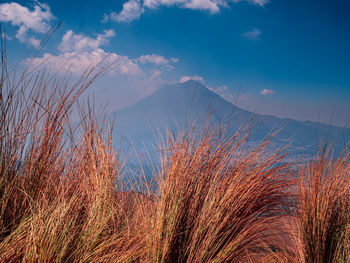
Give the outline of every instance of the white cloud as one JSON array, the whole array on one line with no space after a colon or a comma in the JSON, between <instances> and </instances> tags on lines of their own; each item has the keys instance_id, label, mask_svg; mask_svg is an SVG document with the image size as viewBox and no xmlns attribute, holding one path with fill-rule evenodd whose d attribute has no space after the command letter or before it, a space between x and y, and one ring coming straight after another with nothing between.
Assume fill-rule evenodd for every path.
<instances>
[{"instance_id":1,"label":"white cloud","mask_svg":"<svg viewBox=\"0 0 350 263\"><path fill-rule=\"evenodd\" d=\"M34 8L34 10L30 10L26 7L14 2L8 3L0 4L0 22L9 22L14 26L18 27L16 38L21 42L36 43L37 40L34 37L28 38L26 33L30 30L36 33L46 33L50 28L49 22L55 18L52 14L49 6L45 4L41 4L36 1Z\"/></svg>"},{"instance_id":2,"label":"white cloud","mask_svg":"<svg viewBox=\"0 0 350 263\"><path fill-rule=\"evenodd\" d=\"M251 31L249 31L242 34L243 36L244 37L250 40L254 40L255 41L259 40L262 33L260 29L255 28Z\"/></svg>"},{"instance_id":3,"label":"white cloud","mask_svg":"<svg viewBox=\"0 0 350 263\"><path fill-rule=\"evenodd\" d=\"M166 69L169 71L173 70L176 68L174 66L167 64L169 65L165 65Z\"/></svg>"},{"instance_id":4,"label":"white cloud","mask_svg":"<svg viewBox=\"0 0 350 263\"><path fill-rule=\"evenodd\" d=\"M122 56L115 53L108 53L99 47L102 45L106 45L111 37L115 35L114 31L110 30L105 30L103 34L97 34L95 38L88 37L82 34L76 34L70 30L65 33L59 46L60 53L57 55L53 55L49 53L44 54L42 58L36 58L34 62L34 66L41 65L53 70L60 70L64 71L68 70L73 73L78 75L83 73L89 67L98 65L102 60L104 65L109 67L108 72L115 74L123 74L134 75L140 73L141 71L137 64L126 56Z\"/></svg>"},{"instance_id":5,"label":"white cloud","mask_svg":"<svg viewBox=\"0 0 350 263\"><path fill-rule=\"evenodd\" d=\"M259 93L262 95L272 95L276 93L274 90L270 89L264 89Z\"/></svg>"},{"instance_id":6,"label":"white cloud","mask_svg":"<svg viewBox=\"0 0 350 263\"><path fill-rule=\"evenodd\" d=\"M216 13L220 10L219 6L222 1L214 0L144 0L144 6L150 8L156 8L160 6L178 6L182 8L185 8L197 10L203 10L208 11L211 13Z\"/></svg>"},{"instance_id":7,"label":"white cloud","mask_svg":"<svg viewBox=\"0 0 350 263\"><path fill-rule=\"evenodd\" d=\"M99 48L95 50L90 52L84 52L80 53L74 52L70 52L62 53L56 56L46 53L40 58L36 58L33 65L42 65L52 70L60 70L64 71L68 70L73 73L79 75L83 73L86 69L92 66L96 66L104 60L104 65L110 66L108 72L114 73L127 74L136 74L140 72L140 70L137 65L130 60L127 56L121 56L117 54L113 53L107 53Z\"/></svg>"},{"instance_id":8,"label":"white cloud","mask_svg":"<svg viewBox=\"0 0 350 263\"><path fill-rule=\"evenodd\" d=\"M190 0L192 1L187 1L183 6L183 7L196 10L206 10L210 12L211 13L215 13L219 12L219 4L213 1L209 0Z\"/></svg>"},{"instance_id":9,"label":"white cloud","mask_svg":"<svg viewBox=\"0 0 350 263\"><path fill-rule=\"evenodd\" d=\"M179 60L174 58L168 59L163 56L154 54L148 55L143 55L136 59L132 59L127 56L123 56L116 53L108 53L100 47L109 44L110 39L116 35L113 30L106 30L101 34L95 34L95 37L90 37L83 34L76 34L71 30L67 30L63 36L61 42L58 46L59 55L53 55L49 53L44 54L41 58L36 58L34 62L34 66L42 65L52 70L59 70L64 71L68 70L73 73L78 75L83 73L89 67L97 65L102 61L104 66L108 66L108 72L113 74L134 75L140 75L142 72L139 66L141 64L152 64L158 66L163 66L167 69L171 69L175 68L169 63L174 63ZM153 80L159 78L161 74L161 71L153 69L149 79Z\"/></svg>"},{"instance_id":10,"label":"white cloud","mask_svg":"<svg viewBox=\"0 0 350 263\"><path fill-rule=\"evenodd\" d=\"M139 57L138 61L142 64L151 63L157 65L167 65L169 62L170 61L163 56L158 55L154 54L150 55L143 55Z\"/></svg>"},{"instance_id":11,"label":"white cloud","mask_svg":"<svg viewBox=\"0 0 350 263\"><path fill-rule=\"evenodd\" d=\"M114 12L108 15L104 14L103 22L105 22L109 20L110 19L119 22L126 22L126 23L130 22L139 18L144 11L144 9L141 5L141 1L139 0L130 0L126 2L123 5L122 11L118 14Z\"/></svg>"},{"instance_id":12,"label":"white cloud","mask_svg":"<svg viewBox=\"0 0 350 263\"><path fill-rule=\"evenodd\" d=\"M204 82L204 79L201 77L197 75L193 76L182 76L179 82L182 83L183 83L189 80L193 80L201 82Z\"/></svg>"},{"instance_id":13,"label":"white cloud","mask_svg":"<svg viewBox=\"0 0 350 263\"><path fill-rule=\"evenodd\" d=\"M182 8L197 10L206 11L212 14L218 13L222 7L223 8L228 7L230 3L236 3L244 1L262 7L267 4L270 0L129 0L123 4L122 11L118 14L113 12L108 15L105 14L103 20L105 22L110 19L115 21L122 22L130 22L137 19L148 9L155 9L162 6L168 6L166 7L176 6Z\"/></svg>"},{"instance_id":14,"label":"white cloud","mask_svg":"<svg viewBox=\"0 0 350 263\"><path fill-rule=\"evenodd\" d=\"M172 58L168 59L163 56L155 54L150 54L152 55L146 54L148 55L143 55L141 56L137 59L135 61L141 64L153 64L157 66L163 66L169 71L174 69L174 66L170 64L172 63L176 63L180 60L176 58Z\"/></svg>"},{"instance_id":15,"label":"white cloud","mask_svg":"<svg viewBox=\"0 0 350 263\"><path fill-rule=\"evenodd\" d=\"M61 42L59 46L59 50L63 52L78 52L91 51L95 50L102 45L110 44L109 43L109 39L115 36L115 32L112 30L105 30L103 34L97 34L97 38L95 39L85 36L82 34L75 34L72 30L68 30L64 35Z\"/></svg>"}]
</instances>

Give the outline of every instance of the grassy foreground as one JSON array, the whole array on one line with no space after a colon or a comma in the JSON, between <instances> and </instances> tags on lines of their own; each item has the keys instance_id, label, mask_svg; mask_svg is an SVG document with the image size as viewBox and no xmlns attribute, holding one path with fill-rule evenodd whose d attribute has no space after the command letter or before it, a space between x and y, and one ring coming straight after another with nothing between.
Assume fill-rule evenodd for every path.
<instances>
[{"instance_id":1,"label":"grassy foreground","mask_svg":"<svg viewBox=\"0 0 350 263\"><path fill-rule=\"evenodd\" d=\"M350 205L349 196L350 164L346 155L335 160L324 150L314 160L296 169L283 162L284 152L271 151L268 138L255 148L247 150L246 143L249 132L239 131L231 136L225 135L223 127L216 129L208 126L200 132L195 130L185 133L174 141L170 135L162 147L166 150L161 152L161 169L155 176L158 188L144 186L149 190L142 193L125 189L118 154L112 146L110 127L101 127L90 110L85 112L80 106L81 124L78 129L73 129L70 114L80 95L102 71L93 68L72 84L66 79L52 77L44 73L33 74L27 70L17 76L7 71L3 60L0 87L0 262L321 262L350 262Z\"/></svg>"}]
</instances>

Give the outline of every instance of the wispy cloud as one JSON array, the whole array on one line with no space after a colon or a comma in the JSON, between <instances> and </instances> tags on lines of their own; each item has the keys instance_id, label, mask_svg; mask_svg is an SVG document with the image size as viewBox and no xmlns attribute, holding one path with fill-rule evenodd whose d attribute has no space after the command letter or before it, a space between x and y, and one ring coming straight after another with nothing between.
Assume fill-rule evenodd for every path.
<instances>
[{"instance_id":1,"label":"wispy cloud","mask_svg":"<svg viewBox=\"0 0 350 263\"><path fill-rule=\"evenodd\" d=\"M224 1L210 0L144 0L143 3L144 7L150 8L153 9L157 8L161 6L177 6L181 8L184 8L196 10L208 11L213 14L219 12L221 3Z\"/></svg>"},{"instance_id":2,"label":"wispy cloud","mask_svg":"<svg viewBox=\"0 0 350 263\"><path fill-rule=\"evenodd\" d=\"M158 55L154 54L150 54L152 55L143 55L139 57L138 61L142 64L151 63L157 65L167 65L169 62L170 61L163 56Z\"/></svg>"},{"instance_id":3,"label":"wispy cloud","mask_svg":"<svg viewBox=\"0 0 350 263\"><path fill-rule=\"evenodd\" d=\"M270 89L264 89L259 93L262 95L272 95L276 93L274 90Z\"/></svg>"},{"instance_id":4,"label":"wispy cloud","mask_svg":"<svg viewBox=\"0 0 350 263\"><path fill-rule=\"evenodd\" d=\"M179 82L182 83L183 83L189 80L193 80L201 82L204 82L204 80L201 76L195 75L193 76L183 76L181 77Z\"/></svg>"},{"instance_id":5,"label":"wispy cloud","mask_svg":"<svg viewBox=\"0 0 350 263\"><path fill-rule=\"evenodd\" d=\"M158 70L156 70L152 72L151 75L150 80L152 81L159 78L162 74L162 72Z\"/></svg>"},{"instance_id":6,"label":"wispy cloud","mask_svg":"<svg viewBox=\"0 0 350 263\"><path fill-rule=\"evenodd\" d=\"M37 42L38 42L35 37L27 37L28 30L37 33L46 33L50 28L49 22L55 18L51 12L49 6L45 4L41 4L36 1L35 3L34 10L31 10L26 7L14 2L10 3L6 3L0 4L0 22L8 22L15 26L19 28L16 33L16 37L21 43L26 42L36 46Z\"/></svg>"},{"instance_id":7,"label":"wispy cloud","mask_svg":"<svg viewBox=\"0 0 350 263\"><path fill-rule=\"evenodd\" d=\"M173 6L181 8L196 10L205 11L214 14L219 13L222 8L228 7L230 3L236 3L240 2L245 1L254 5L264 7L270 0L127 0L123 5L122 9L119 13L113 12L109 14L105 14L103 20L105 22L109 20L120 22L130 22L139 18L141 14L147 11L147 9L155 9L164 6L170 7Z\"/></svg>"},{"instance_id":8,"label":"wispy cloud","mask_svg":"<svg viewBox=\"0 0 350 263\"><path fill-rule=\"evenodd\" d=\"M249 0L247 1L256 5L258 5L262 7L269 3L271 1L269 0Z\"/></svg>"},{"instance_id":9,"label":"wispy cloud","mask_svg":"<svg viewBox=\"0 0 350 263\"><path fill-rule=\"evenodd\" d=\"M249 31L242 34L244 38L245 37L247 39L255 41L259 40L262 33L260 29L255 28L251 31Z\"/></svg>"}]
</instances>

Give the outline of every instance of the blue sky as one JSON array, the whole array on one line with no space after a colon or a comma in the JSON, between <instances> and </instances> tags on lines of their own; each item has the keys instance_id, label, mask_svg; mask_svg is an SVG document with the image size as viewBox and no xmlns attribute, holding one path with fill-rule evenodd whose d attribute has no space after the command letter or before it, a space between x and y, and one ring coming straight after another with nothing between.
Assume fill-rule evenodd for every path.
<instances>
[{"instance_id":1,"label":"blue sky","mask_svg":"<svg viewBox=\"0 0 350 263\"><path fill-rule=\"evenodd\" d=\"M238 103L241 107L262 113L298 119L329 122L334 111L333 124L350 127L350 17L350 2L346 0L311 0L307 1L297 0L158 0L83 1L48 0L38 1L0 1L0 20L6 28L8 43L8 56L11 61L16 61L24 57L50 29L59 21L64 22L39 55L38 62L45 61L44 66L52 70L70 65L73 74L77 74L109 53L108 62L114 63L114 68L103 78L97 81L89 92L95 95L97 103L108 103L110 111L128 106L167 83L174 83L191 78L200 80L227 100Z\"/></svg>"}]
</instances>

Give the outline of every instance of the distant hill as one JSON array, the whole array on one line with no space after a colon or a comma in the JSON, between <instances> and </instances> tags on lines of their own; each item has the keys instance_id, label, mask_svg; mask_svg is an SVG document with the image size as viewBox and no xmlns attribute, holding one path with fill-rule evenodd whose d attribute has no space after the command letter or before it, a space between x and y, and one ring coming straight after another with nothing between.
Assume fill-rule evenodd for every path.
<instances>
[{"instance_id":1,"label":"distant hill","mask_svg":"<svg viewBox=\"0 0 350 263\"><path fill-rule=\"evenodd\" d=\"M114 134L115 141L119 141L122 136L123 136L132 142L137 151L143 151L144 146L151 151L151 145L157 145L157 141L154 137L158 130L161 134L167 128L175 132L187 125L191 125L194 121L203 120L210 114L210 121L217 123L224 123L228 121L232 132L239 126L250 120L257 123L254 133L250 140L253 143L260 140L276 129L281 129L277 136L272 140L273 144L277 147L283 146L289 144L289 149L292 158L297 159L304 158L315 155L318 151L321 140L334 143L334 154L339 154L350 141L350 129L337 127L320 123L305 121L299 121L291 119L281 119L276 117L257 114L244 110L223 99L218 95L210 90L202 84L192 80L186 82L162 87L149 96L130 106L120 111L116 112L116 128Z\"/></svg>"}]
</instances>

